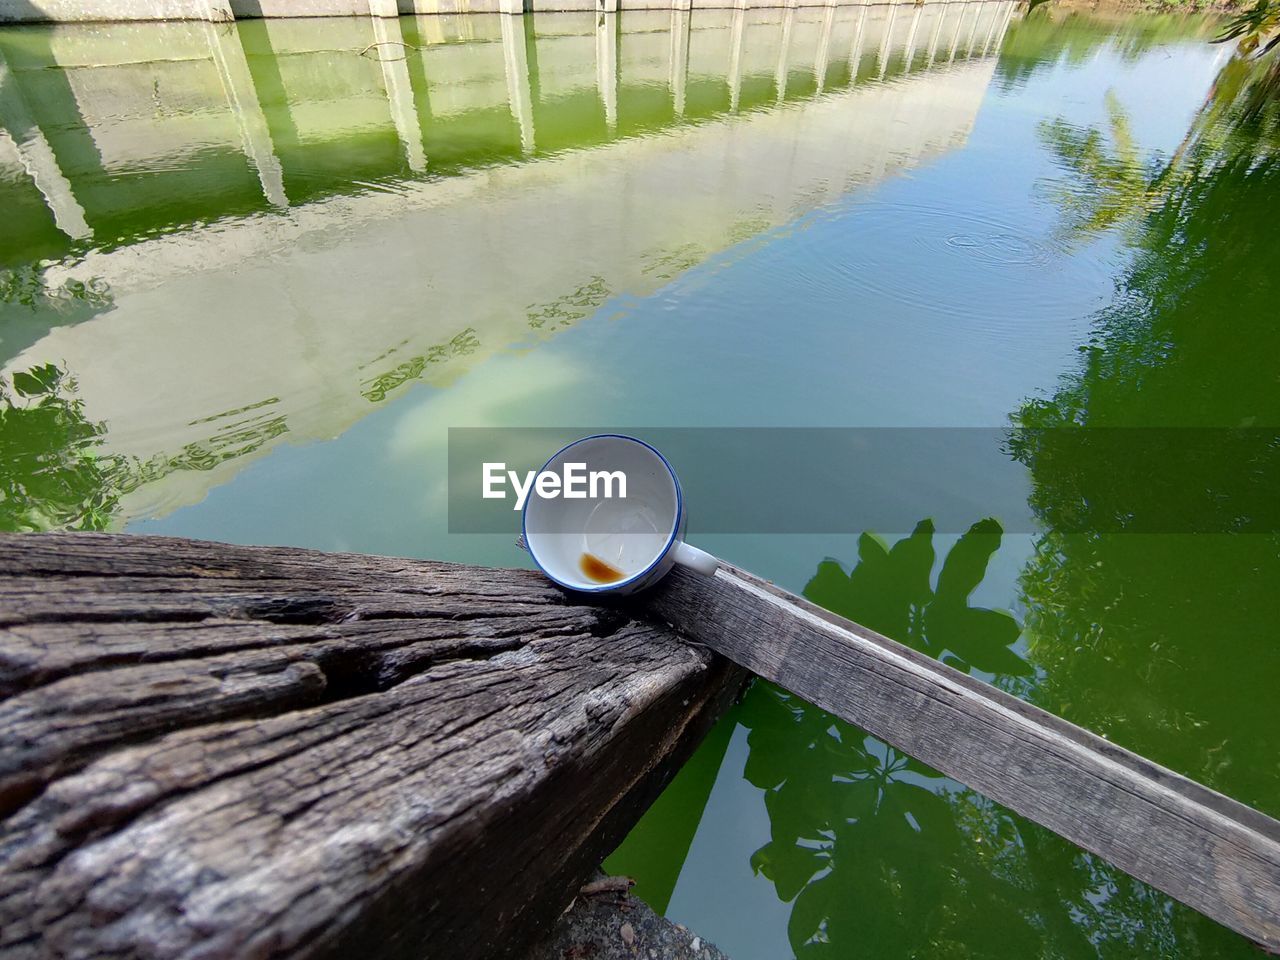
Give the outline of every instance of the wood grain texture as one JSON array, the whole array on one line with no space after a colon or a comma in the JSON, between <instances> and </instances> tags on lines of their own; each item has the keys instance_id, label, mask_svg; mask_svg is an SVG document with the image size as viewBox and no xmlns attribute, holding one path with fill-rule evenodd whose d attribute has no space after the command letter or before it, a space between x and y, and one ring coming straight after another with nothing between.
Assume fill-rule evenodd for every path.
<instances>
[{"instance_id":1,"label":"wood grain texture","mask_svg":"<svg viewBox=\"0 0 1280 960\"><path fill-rule=\"evenodd\" d=\"M741 671L632 612L575 604L535 573L288 549L239 547L164 538L58 534L0 537L0 956L203 958L311 957L482 957L510 955L545 934L583 880L647 807L741 685Z\"/></svg>"},{"instance_id":2,"label":"wood grain texture","mask_svg":"<svg viewBox=\"0 0 1280 960\"><path fill-rule=\"evenodd\" d=\"M1027 703L734 568L724 567L709 581L676 569L654 592L649 609L694 639L1044 826L1269 949L1280 952L1280 822L1130 752Z\"/></svg>"}]
</instances>

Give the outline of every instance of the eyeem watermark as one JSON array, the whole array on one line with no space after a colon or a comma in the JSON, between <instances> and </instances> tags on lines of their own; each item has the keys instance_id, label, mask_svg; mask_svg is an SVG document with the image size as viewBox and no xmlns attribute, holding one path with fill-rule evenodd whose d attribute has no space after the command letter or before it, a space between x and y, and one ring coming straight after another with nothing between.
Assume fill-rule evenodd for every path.
<instances>
[{"instance_id":1,"label":"eyeem watermark","mask_svg":"<svg viewBox=\"0 0 1280 960\"><path fill-rule=\"evenodd\" d=\"M628 427L628 431L659 450L678 472L683 500L695 506L696 535L909 533L925 520L936 533L963 534L980 518L995 517L1006 534L1196 534L1280 534L1280 427L1008 427ZM537 473L547 457L593 431L582 424L572 427L526 428L449 428L448 528L451 533L508 534L519 526L520 511L535 500ZM626 490L614 479L611 505L638 503L650 479L636 467L572 450L546 468L560 476L543 480L543 492L554 490L561 509L593 502L561 497L591 497L591 470L625 470ZM595 518L612 532L627 532L632 513L608 509ZM584 461L569 466L566 485L564 460Z\"/></svg>"},{"instance_id":2,"label":"eyeem watermark","mask_svg":"<svg viewBox=\"0 0 1280 960\"><path fill-rule=\"evenodd\" d=\"M588 471L585 463L565 463L560 474L552 470L528 470L522 479L517 471L507 469L506 462L486 462L482 464L483 487L482 497L486 499L504 499L508 497L507 483L515 494L514 511L522 510L531 490L544 499L564 498L575 499L626 498L626 477L624 471Z\"/></svg>"}]
</instances>

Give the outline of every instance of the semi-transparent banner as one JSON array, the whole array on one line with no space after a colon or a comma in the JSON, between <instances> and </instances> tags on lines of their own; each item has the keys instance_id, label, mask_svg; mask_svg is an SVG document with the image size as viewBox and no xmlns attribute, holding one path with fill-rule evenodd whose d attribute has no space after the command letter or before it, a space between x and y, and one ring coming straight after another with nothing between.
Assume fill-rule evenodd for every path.
<instances>
[{"instance_id":1,"label":"semi-transparent banner","mask_svg":"<svg viewBox=\"0 0 1280 960\"><path fill-rule=\"evenodd\" d=\"M450 533L519 532L524 498L541 495L618 496L618 482L590 465L538 485L538 473L552 455L571 442L594 434L626 434L660 450L679 478L690 531L701 533L845 533L909 531L924 516L941 532L964 532L979 515L997 518L1006 532L1273 533L1280 531L1280 431L1269 428L613 428L450 428L448 451Z\"/></svg>"}]
</instances>

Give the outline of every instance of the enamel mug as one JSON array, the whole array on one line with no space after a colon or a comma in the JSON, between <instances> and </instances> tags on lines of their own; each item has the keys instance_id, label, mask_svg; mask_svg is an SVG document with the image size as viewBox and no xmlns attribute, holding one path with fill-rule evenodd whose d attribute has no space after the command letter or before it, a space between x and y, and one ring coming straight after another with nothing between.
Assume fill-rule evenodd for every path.
<instances>
[{"instance_id":1,"label":"enamel mug","mask_svg":"<svg viewBox=\"0 0 1280 960\"><path fill-rule=\"evenodd\" d=\"M629 594L655 584L677 564L707 577L718 569L718 559L684 542L686 511L683 494L673 467L655 448L631 436L607 434L587 437L565 446L550 458L539 473L560 478L531 488L523 509L523 542L538 567L552 580L566 589L587 593Z\"/></svg>"}]
</instances>

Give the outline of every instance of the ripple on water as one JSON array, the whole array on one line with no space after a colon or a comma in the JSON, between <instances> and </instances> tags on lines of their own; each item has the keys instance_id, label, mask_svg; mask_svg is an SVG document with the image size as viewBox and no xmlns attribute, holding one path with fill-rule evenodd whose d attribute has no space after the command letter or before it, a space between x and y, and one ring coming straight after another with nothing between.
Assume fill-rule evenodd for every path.
<instances>
[{"instance_id":1,"label":"ripple on water","mask_svg":"<svg viewBox=\"0 0 1280 960\"><path fill-rule=\"evenodd\" d=\"M835 234L818 221L796 234L795 242L803 248L796 268L811 292L847 301L890 300L939 320L961 320L977 332L1003 338L1032 336L1039 325L1085 319L1110 299L1114 269L1103 243L1072 251L1051 235L1036 236L999 213L895 203L861 202L831 210L821 219L840 223Z\"/></svg>"}]
</instances>

